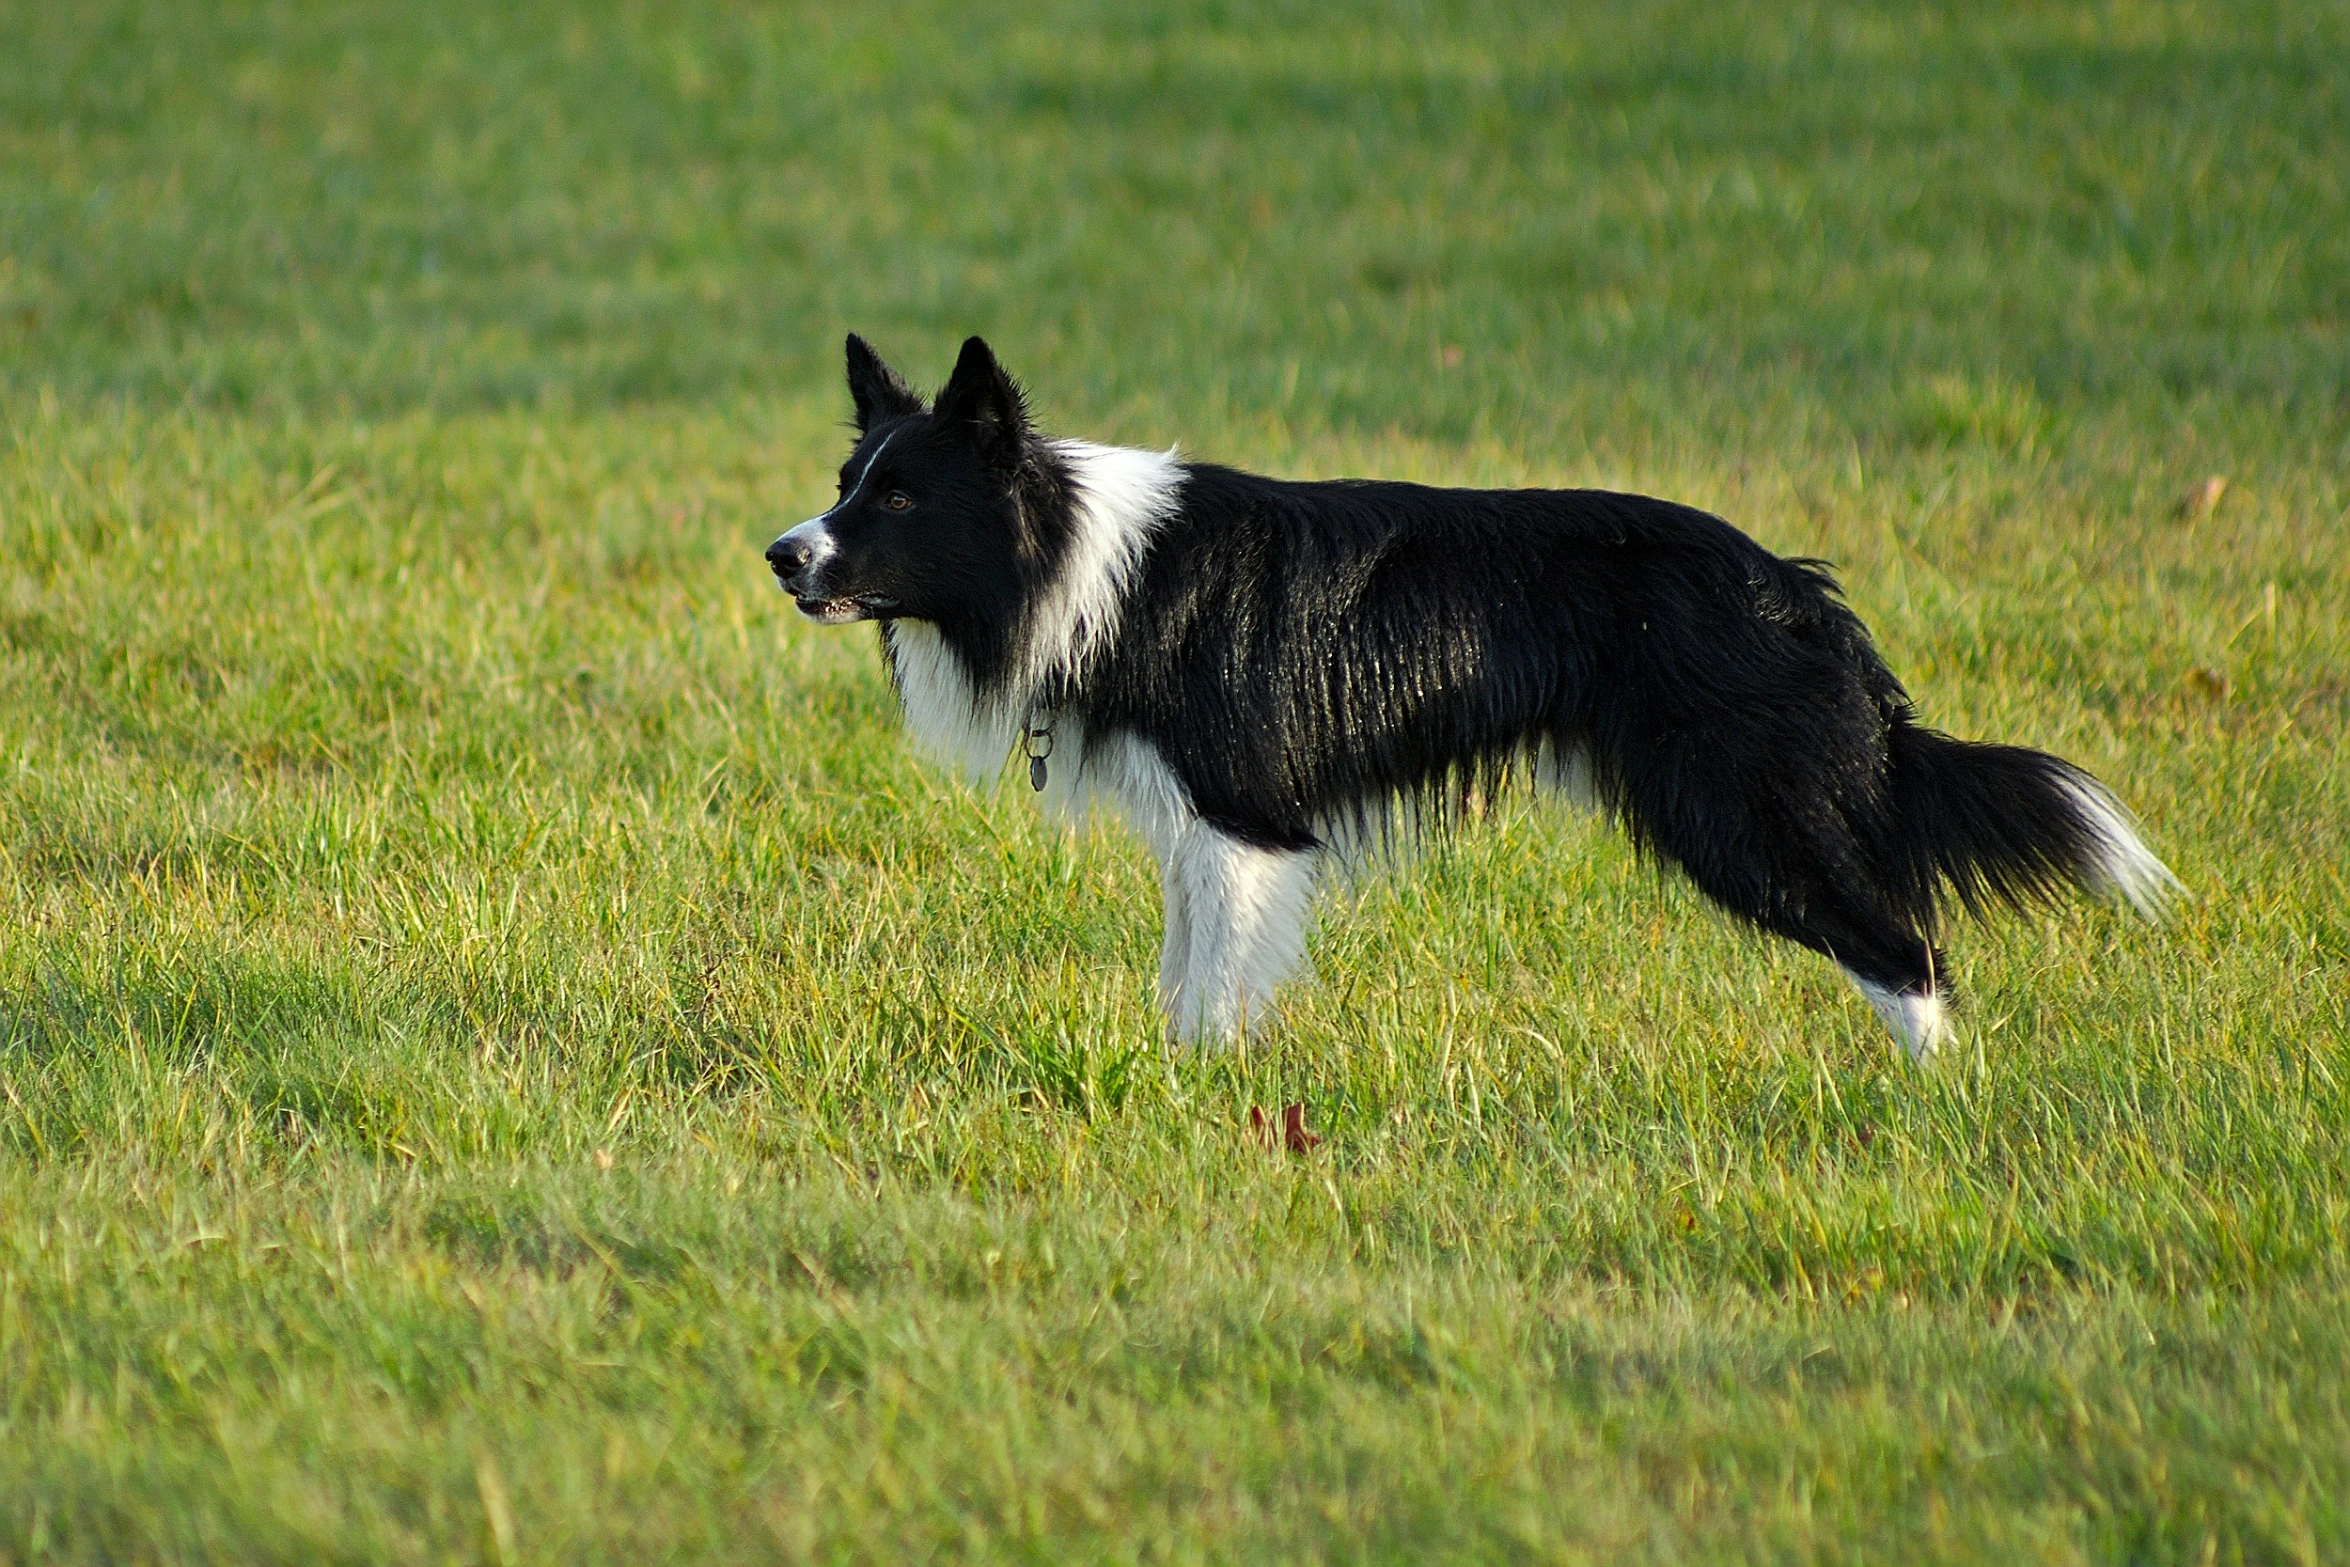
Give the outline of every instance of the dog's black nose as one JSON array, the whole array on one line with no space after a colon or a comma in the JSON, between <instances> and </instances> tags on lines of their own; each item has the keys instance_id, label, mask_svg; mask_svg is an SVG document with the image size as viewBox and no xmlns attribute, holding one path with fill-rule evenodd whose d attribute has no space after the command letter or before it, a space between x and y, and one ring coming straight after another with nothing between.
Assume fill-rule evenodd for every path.
<instances>
[{"instance_id":1,"label":"dog's black nose","mask_svg":"<svg viewBox=\"0 0 2350 1567\"><path fill-rule=\"evenodd\" d=\"M787 535L776 540L765 552L765 557L778 578L787 580L801 572L809 563L813 554L812 546L805 541L793 539Z\"/></svg>"}]
</instances>

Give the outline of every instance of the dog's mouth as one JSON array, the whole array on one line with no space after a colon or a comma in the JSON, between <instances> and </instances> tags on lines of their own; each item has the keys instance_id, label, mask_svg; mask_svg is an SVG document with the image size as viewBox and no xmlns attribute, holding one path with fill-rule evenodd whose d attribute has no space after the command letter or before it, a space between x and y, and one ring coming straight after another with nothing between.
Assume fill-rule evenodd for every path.
<instances>
[{"instance_id":1,"label":"dog's mouth","mask_svg":"<svg viewBox=\"0 0 2350 1567\"><path fill-rule=\"evenodd\" d=\"M887 595L869 595L829 598L797 597L794 602L801 613L822 624L832 625L843 624L871 618L887 618L897 607L897 601Z\"/></svg>"}]
</instances>

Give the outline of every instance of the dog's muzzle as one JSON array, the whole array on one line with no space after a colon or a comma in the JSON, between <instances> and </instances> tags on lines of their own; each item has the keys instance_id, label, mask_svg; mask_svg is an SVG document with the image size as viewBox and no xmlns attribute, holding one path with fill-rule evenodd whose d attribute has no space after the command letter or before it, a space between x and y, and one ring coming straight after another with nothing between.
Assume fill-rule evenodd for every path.
<instances>
[{"instance_id":1,"label":"dog's muzzle","mask_svg":"<svg viewBox=\"0 0 2350 1567\"><path fill-rule=\"evenodd\" d=\"M775 540L764 554L781 587L793 596L801 613L824 624L840 624L883 615L895 606L895 601L879 595L837 595L823 582L824 567L837 550L823 516L798 525Z\"/></svg>"},{"instance_id":2,"label":"dog's muzzle","mask_svg":"<svg viewBox=\"0 0 2350 1567\"><path fill-rule=\"evenodd\" d=\"M807 576L816 559L818 546L809 531L817 524L807 523L794 528L777 538L766 550L765 557L783 589L797 595L799 583Z\"/></svg>"}]
</instances>

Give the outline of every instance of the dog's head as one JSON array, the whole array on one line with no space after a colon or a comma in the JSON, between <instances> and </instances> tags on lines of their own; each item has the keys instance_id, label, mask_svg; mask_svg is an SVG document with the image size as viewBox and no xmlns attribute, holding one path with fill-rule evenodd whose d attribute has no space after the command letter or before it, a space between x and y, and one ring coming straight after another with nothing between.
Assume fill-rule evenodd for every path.
<instances>
[{"instance_id":1,"label":"dog's head","mask_svg":"<svg viewBox=\"0 0 2350 1567\"><path fill-rule=\"evenodd\" d=\"M980 337L969 338L945 387L929 406L854 333L847 338L847 376L859 439L840 472L838 498L830 510L785 532L766 550L766 560L803 613L827 625L869 619L940 620L971 604L975 593L1002 579L1023 551L1021 484L1034 473L1035 442L1021 392Z\"/></svg>"}]
</instances>

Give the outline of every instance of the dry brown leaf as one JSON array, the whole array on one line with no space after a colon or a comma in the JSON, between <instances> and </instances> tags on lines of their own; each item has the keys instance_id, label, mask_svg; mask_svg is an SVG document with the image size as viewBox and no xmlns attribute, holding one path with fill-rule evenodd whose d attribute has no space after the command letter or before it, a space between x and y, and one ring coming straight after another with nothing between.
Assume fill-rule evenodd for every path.
<instances>
[{"instance_id":1,"label":"dry brown leaf","mask_svg":"<svg viewBox=\"0 0 2350 1567\"><path fill-rule=\"evenodd\" d=\"M1321 1144L1322 1139L1306 1127L1303 1103L1292 1103L1281 1110L1278 1125L1263 1107L1250 1106L1247 1124L1251 1138L1269 1153L1285 1151L1294 1155L1306 1155Z\"/></svg>"},{"instance_id":2,"label":"dry brown leaf","mask_svg":"<svg viewBox=\"0 0 2350 1567\"><path fill-rule=\"evenodd\" d=\"M2193 694L2206 701L2223 700L2229 695L2230 683L2223 673L2206 667L2198 666L2190 669L2185 679L2186 685Z\"/></svg>"},{"instance_id":3,"label":"dry brown leaf","mask_svg":"<svg viewBox=\"0 0 2350 1567\"><path fill-rule=\"evenodd\" d=\"M2224 475L2210 475L2191 488L2177 506L2177 514L2194 521L2208 518L2216 511L2228 487L2229 481Z\"/></svg>"}]
</instances>

